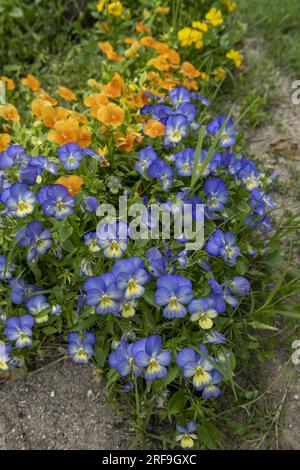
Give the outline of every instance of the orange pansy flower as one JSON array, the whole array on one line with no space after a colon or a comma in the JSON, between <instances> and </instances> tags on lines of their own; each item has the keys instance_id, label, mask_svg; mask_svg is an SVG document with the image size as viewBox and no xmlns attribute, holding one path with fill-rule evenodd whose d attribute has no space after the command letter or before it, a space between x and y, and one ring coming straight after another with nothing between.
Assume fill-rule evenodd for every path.
<instances>
[{"instance_id":1,"label":"orange pansy flower","mask_svg":"<svg viewBox=\"0 0 300 470\"><path fill-rule=\"evenodd\" d=\"M91 108L91 114L93 117L97 117L97 113L100 107L100 106L108 104L109 101L107 96L103 93L94 93L84 98L84 102L85 106Z\"/></svg>"},{"instance_id":2,"label":"orange pansy flower","mask_svg":"<svg viewBox=\"0 0 300 470\"><path fill-rule=\"evenodd\" d=\"M72 101L76 100L76 96L74 92L68 88L66 87L59 87L58 89L58 93L61 97L67 101Z\"/></svg>"},{"instance_id":3,"label":"orange pansy flower","mask_svg":"<svg viewBox=\"0 0 300 470\"><path fill-rule=\"evenodd\" d=\"M200 76L200 71L195 68L194 65L187 61L182 64L181 69L182 73L187 77L192 78L196 78Z\"/></svg>"},{"instance_id":4,"label":"orange pansy flower","mask_svg":"<svg viewBox=\"0 0 300 470\"><path fill-rule=\"evenodd\" d=\"M136 53L142 46L137 40L131 47L126 50L124 54L126 58L129 58L136 54Z\"/></svg>"},{"instance_id":5,"label":"orange pansy flower","mask_svg":"<svg viewBox=\"0 0 300 470\"><path fill-rule=\"evenodd\" d=\"M109 60L120 62L122 59L114 50L112 46L109 42L100 42L99 41L98 46L100 49L106 56Z\"/></svg>"},{"instance_id":6,"label":"orange pansy flower","mask_svg":"<svg viewBox=\"0 0 300 470\"><path fill-rule=\"evenodd\" d=\"M129 153L132 149L134 145L136 138L137 137L133 134L124 135L122 132L117 132L114 136L116 143L116 145L120 151L127 153Z\"/></svg>"},{"instance_id":7,"label":"orange pansy flower","mask_svg":"<svg viewBox=\"0 0 300 470\"><path fill-rule=\"evenodd\" d=\"M194 90L195 91L199 89L198 84L195 80L191 80L187 78L184 78L183 83L184 86L190 90Z\"/></svg>"},{"instance_id":8,"label":"orange pansy flower","mask_svg":"<svg viewBox=\"0 0 300 470\"><path fill-rule=\"evenodd\" d=\"M79 146L83 148L84 148L90 145L92 135L89 129L85 126L80 126L78 130L77 140L76 140Z\"/></svg>"},{"instance_id":9,"label":"orange pansy flower","mask_svg":"<svg viewBox=\"0 0 300 470\"><path fill-rule=\"evenodd\" d=\"M0 117L7 121L19 121L20 119L20 117L17 110L14 105L10 104L2 104L4 105L0 105Z\"/></svg>"},{"instance_id":10,"label":"orange pansy flower","mask_svg":"<svg viewBox=\"0 0 300 470\"><path fill-rule=\"evenodd\" d=\"M159 137L164 135L165 127L163 124L158 121L150 119L151 120L149 120L145 122L143 130L144 134L152 138L154 138Z\"/></svg>"},{"instance_id":11,"label":"orange pansy flower","mask_svg":"<svg viewBox=\"0 0 300 470\"><path fill-rule=\"evenodd\" d=\"M125 114L124 110L117 105L113 103L109 103L106 105L100 106L100 107L97 113L97 119L105 125L107 126L111 125L112 126L117 126L121 125L124 119Z\"/></svg>"},{"instance_id":12,"label":"orange pansy flower","mask_svg":"<svg viewBox=\"0 0 300 470\"><path fill-rule=\"evenodd\" d=\"M136 31L140 33L145 32L145 33L150 32L151 29L148 27L142 22L137 22L135 26Z\"/></svg>"},{"instance_id":13,"label":"orange pansy flower","mask_svg":"<svg viewBox=\"0 0 300 470\"><path fill-rule=\"evenodd\" d=\"M169 71L171 67L168 60L166 56L160 55L150 60L149 60L147 64L149 66L151 66L155 68L160 71Z\"/></svg>"},{"instance_id":14,"label":"orange pansy flower","mask_svg":"<svg viewBox=\"0 0 300 470\"><path fill-rule=\"evenodd\" d=\"M132 37L126 37L124 40L125 43L129 45L133 45L134 43L138 42L136 38Z\"/></svg>"},{"instance_id":15,"label":"orange pansy flower","mask_svg":"<svg viewBox=\"0 0 300 470\"><path fill-rule=\"evenodd\" d=\"M40 82L34 75L30 74L29 74L27 76L21 79L21 83L25 86L29 88L33 91L36 91L40 89Z\"/></svg>"},{"instance_id":16,"label":"orange pansy flower","mask_svg":"<svg viewBox=\"0 0 300 470\"><path fill-rule=\"evenodd\" d=\"M169 51L169 47L168 44L160 42L155 42L153 46L158 53L161 54L167 53Z\"/></svg>"},{"instance_id":17,"label":"orange pansy flower","mask_svg":"<svg viewBox=\"0 0 300 470\"><path fill-rule=\"evenodd\" d=\"M48 139L53 142L61 145L71 142L76 142L82 147L89 145L91 141L91 133L85 126L79 127L78 121L72 118L67 118L56 122L53 129L49 131L48 135Z\"/></svg>"},{"instance_id":18,"label":"orange pansy flower","mask_svg":"<svg viewBox=\"0 0 300 470\"><path fill-rule=\"evenodd\" d=\"M57 99L49 95L45 90L41 89L40 89L38 93L39 98L43 100L48 101L53 105L57 105L58 102Z\"/></svg>"},{"instance_id":19,"label":"orange pansy flower","mask_svg":"<svg viewBox=\"0 0 300 470\"><path fill-rule=\"evenodd\" d=\"M154 46L156 43L155 39L151 36L144 36L144 37L140 39L141 44L147 47L154 47Z\"/></svg>"},{"instance_id":20,"label":"orange pansy flower","mask_svg":"<svg viewBox=\"0 0 300 470\"><path fill-rule=\"evenodd\" d=\"M8 134L4 133L0 133L0 153L6 150L11 139L11 138Z\"/></svg>"},{"instance_id":21,"label":"orange pansy flower","mask_svg":"<svg viewBox=\"0 0 300 470\"><path fill-rule=\"evenodd\" d=\"M84 180L80 177L75 175L71 175L69 176L63 176L59 178L56 182L56 184L59 184L63 186L67 189L69 194L74 197L75 196L80 192L81 188L84 183Z\"/></svg>"},{"instance_id":22,"label":"orange pansy flower","mask_svg":"<svg viewBox=\"0 0 300 470\"><path fill-rule=\"evenodd\" d=\"M15 89L16 87L16 86L13 80L6 76L1 76L0 78L0 82L1 80L5 82L6 84L7 89L10 90L10 91Z\"/></svg>"},{"instance_id":23,"label":"orange pansy flower","mask_svg":"<svg viewBox=\"0 0 300 470\"><path fill-rule=\"evenodd\" d=\"M41 109L42 117L43 120L46 127L53 127L57 122L67 118L69 113L68 110L62 107L56 107L49 106L49 103L45 102Z\"/></svg>"},{"instance_id":24,"label":"orange pansy flower","mask_svg":"<svg viewBox=\"0 0 300 470\"><path fill-rule=\"evenodd\" d=\"M121 76L117 73L115 73L112 79L108 84L103 87L103 92L108 96L114 98L121 96L122 93L125 87L125 84Z\"/></svg>"}]
</instances>

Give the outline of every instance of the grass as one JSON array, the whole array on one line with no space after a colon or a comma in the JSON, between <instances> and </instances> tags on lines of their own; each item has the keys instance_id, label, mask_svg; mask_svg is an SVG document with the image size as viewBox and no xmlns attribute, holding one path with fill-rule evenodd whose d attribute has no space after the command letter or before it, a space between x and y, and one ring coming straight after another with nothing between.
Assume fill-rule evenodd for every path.
<instances>
[{"instance_id":1,"label":"grass","mask_svg":"<svg viewBox=\"0 0 300 470\"><path fill-rule=\"evenodd\" d=\"M300 78L300 39L299 16L299 0L259 0L237 0L237 4L241 15L242 20L248 23L249 33L253 36L261 36L264 40L264 46L268 55L274 62L278 66L293 77Z\"/></svg>"}]
</instances>

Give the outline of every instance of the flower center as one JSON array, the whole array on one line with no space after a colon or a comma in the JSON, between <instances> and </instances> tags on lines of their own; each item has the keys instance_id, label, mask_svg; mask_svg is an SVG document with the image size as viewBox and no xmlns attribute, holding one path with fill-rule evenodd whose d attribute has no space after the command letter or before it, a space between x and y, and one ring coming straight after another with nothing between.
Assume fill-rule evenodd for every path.
<instances>
[{"instance_id":1,"label":"flower center","mask_svg":"<svg viewBox=\"0 0 300 470\"><path fill-rule=\"evenodd\" d=\"M150 360L149 366L150 372L154 372L160 370L160 366L156 359L154 358Z\"/></svg>"}]
</instances>

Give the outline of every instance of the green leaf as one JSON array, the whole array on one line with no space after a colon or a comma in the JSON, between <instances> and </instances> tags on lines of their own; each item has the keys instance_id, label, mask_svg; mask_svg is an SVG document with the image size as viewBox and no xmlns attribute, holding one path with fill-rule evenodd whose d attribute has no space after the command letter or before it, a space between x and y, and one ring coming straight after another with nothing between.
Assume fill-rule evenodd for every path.
<instances>
[{"instance_id":1,"label":"green leaf","mask_svg":"<svg viewBox=\"0 0 300 470\"><path fill-rule=\"evenodd\" d=\"M110 388L116 383L120 376L118 372L116 370L112 369L107 373L106 378L107 382L106 384L106 388L108 389Z\"/></svg>"},{"instance_id":2,"label":"green leaf","mask_svg":"<svg viewBox=\"0 0 300 470\"><path fill-rule=\"evenodd\" d=\"M176 379L179 374L180 370L177 366L171 369L170 370L167 375L161 383L162 383L162 386L166 386L168 385Z\"/></svg>"},{"instance_id":3,"label":"green leaf","mask_svg":"<svg viewBox=\"0 0 300 470\"><path fill-rule=\"evenodd\" d=\"M57 329L51 326L47 326L42 329L42 332L47 336L51 336L53 334L57 333Z\"/></svg>"},{"instance_id":4,"label":"green leaf","mask_svg":"<svg viewBox=\"0 0 300 470\"><path fill-rule=\"evenodd\" d=\"M183 411L185 407L188 400L188 397L185 391L181 390L177 390L171 398L168 403L168 408L167 406L168 414L169 416L176 415Z\"/></svg>"},{"instance_id":5,"label":"green leaf","mask_svg":"<svg viewBox=\"0 0 300 470\"><path fill-rule=\"evenodd\" d=\"M70 223L66 222L64 223L59 225L58 228L59 236L62 242L64 242L72 235L73 231L73 227L68 224Z\"/></svg>"}]
</instances>

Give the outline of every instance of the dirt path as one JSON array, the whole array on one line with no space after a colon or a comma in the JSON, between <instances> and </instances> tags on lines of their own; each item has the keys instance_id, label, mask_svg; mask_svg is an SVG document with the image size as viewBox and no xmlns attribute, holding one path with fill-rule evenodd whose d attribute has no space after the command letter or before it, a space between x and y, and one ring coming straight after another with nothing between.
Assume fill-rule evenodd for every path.
<instances>
[{"instance_id":1,"label":"dirt path","mask_svg":"<svg viewBox=\"0 0 300 470\"><path fill-rule=\"evenodd\" d=\"M276 76L276 84L273 91L276 102L272 107L270 111L268 123L247 133L246 140L249 146L250 151L261 164L263 168L272 168L279 174L278 183L278 190L274 191L273 196L279 207L279 213L288 210L295 214L300 212L300 104L296 105L292 103L292 80L274 67L274 76ZM276 359L271 362L263 372L264 380L264 387L268 390L263 398L268 409L268 404L275 409L274 420L272 428L266 437L261 443L260 448L300 449L300 365L296 366L289 362L286 366L286 353L279 350ZM262 51L255 41L247 40L245 55L249 64L254 63L257 59L262 60ZM299 266L299 251L294 251L294 263ZM288 354L292 355L292 348Z\"/></svg>"},{"instance_id":2,"label":"dirt path","mask_svg":"<svg viewBox=\"0 0 300 470\"><path fill-rule=\"evenodd\" d=\"M6 381L0 385L0 450L47 450L51 449L66 450L101 449L106 450L127 449L132 438L129 431L127 423L106 402L106 394L103 380L95 373L95 369L91 366L77 366L68 361L58 364L49 365L39 372L21 379Z\"/></svg>"}]
</instances>

